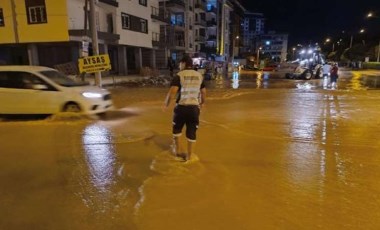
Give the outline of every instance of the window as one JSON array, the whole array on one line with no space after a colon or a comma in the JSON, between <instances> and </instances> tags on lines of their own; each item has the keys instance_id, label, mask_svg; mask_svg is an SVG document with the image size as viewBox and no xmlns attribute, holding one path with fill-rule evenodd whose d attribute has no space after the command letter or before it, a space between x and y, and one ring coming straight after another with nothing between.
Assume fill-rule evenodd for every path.
<instances>
[{"instance_id":1,"label":"window","mask_svg":"<svg viewBox=\"0 0 380 230\"><path fill-rule=\"evenodd\" d=\"M23 89L34 89L35 84L36 85L45 85L45 83L41 79L34 75L30 73L24 72L0 72L0 87L6 88Z\"/></svg>"},{"instance_id":2,"label":"window","mask_svg":"<svg viewBox=\"0 0 380 230\"><path fill-rule=\"evenodd\" d=\"M3 10L4 9L0 8L0 27L1 27L5 26L4 21Z\"/></svg>"},{"instance_id":3,"label":"window","mask_svg":"<svg viewBox=\"0 0 380 230\"><path fill-rule=\"evenodd\" d=\"M47 18L46 9L45 0L27 0L25 1L26 7L26 9L28 24L36 24L47 23Z\"/></svg>"},{"instance_id":4,"label":"window","mask_svg":"<svg viewBox=\"0 0 380 230\"><path fill-rule=\"evenodd\" d=\"M141 32L146 33L147 31L147 21L144 19L140 19L141 27Z\"/></svg>"},{"instance_id":5,"label":"window","mask_svg":"<svg viewBox=\"0 0 380 230\"><path fill-rule=\"evenodd\" d=\"M147 0L139 0L139 4L145 6L147 6Z\"/></svg>"},{"instance_id":6,"label":"window","mask_svg":"<svg viewBox=\"0 0 380 230\"><path fill-rule=\"evenodd\" d=\"M121 14L122 24L122 28L128 30L134 31L137 32L148 33L148 21L145 19L131 15L124 13Z\"/></svg>"},{"instance_id":7,"label":"window","mask_svg":"<svg viewBox=\"0 0 380 230\"><path fill-rule=\"evenodd\" d=\"M130 29L130 19L129 15L128 15L124 13L120 14L123 16L121 16L122 20L122 28L125 29Z\"/></svg>"}]
</instances>

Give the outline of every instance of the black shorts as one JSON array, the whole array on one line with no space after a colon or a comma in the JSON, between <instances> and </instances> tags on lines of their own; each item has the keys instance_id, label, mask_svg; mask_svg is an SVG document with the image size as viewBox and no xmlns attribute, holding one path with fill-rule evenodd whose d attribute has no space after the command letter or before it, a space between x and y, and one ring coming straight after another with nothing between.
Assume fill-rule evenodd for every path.
<instances>
[{"instance_id":1,"label":"black shorts","mask_svg":"<svg viewBox=\"0 0 380 230\"><path fill-rule=\"evenodd\" d=\"M182 130L185 124L186 124L186 137L187 137L189 141L191 141L195 142L196 140L196 133L199 123L199 117L200 111L199 106L195 105L190 105L186 106L182 105L178 105L174 108L173 127L173 135L176 136L180 136L182 132Z\"/></svg>"},{"instance_id":2,"label":"black shorts","mask_svg":"<svg viewBox=\"0 0 380 230\"><path fill-rule=\"evenodd\" d=\"M336 84L338 77L337 75L336 75L331 75L331 82L335 82Z\"/></svg>"}]
</instances>

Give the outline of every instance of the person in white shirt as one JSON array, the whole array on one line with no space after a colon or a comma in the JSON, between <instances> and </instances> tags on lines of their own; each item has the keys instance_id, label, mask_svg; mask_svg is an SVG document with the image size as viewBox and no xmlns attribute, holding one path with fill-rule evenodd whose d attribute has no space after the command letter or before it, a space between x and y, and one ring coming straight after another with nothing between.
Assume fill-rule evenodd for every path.
<instances>
[{"instance_id":1,"label":"person in white shirt","mask_svg":"<svg viewBox=\"0 0 380 230\"><path fill-rule=\"evenodd\" d=\"M325 62L322 68L323 72L323 77L328 77L330 75L330 71L332 67L331 66L331 65L326 62L326 64Z\"/></svg>"}]
</instances>

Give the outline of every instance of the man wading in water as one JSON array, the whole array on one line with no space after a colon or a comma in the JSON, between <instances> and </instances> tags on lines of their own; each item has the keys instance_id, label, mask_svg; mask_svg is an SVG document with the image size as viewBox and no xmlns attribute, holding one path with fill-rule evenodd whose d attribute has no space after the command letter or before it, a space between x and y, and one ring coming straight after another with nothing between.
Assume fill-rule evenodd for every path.
<instances>
[{"instance_id":1,"label":"man wading in water","mask_svg":"<svg viewBox=\"0 0 380 230\"><path fill-rule=\"evenodd\" d=\"M182 157L185 161L190 160L191 156L194 152L194 147L196 140L196 133L199 123L200 108L205 103L206 92L203 75L193 69L193 63L191 58L185 55L180 62L180 71L173 79L165 101L164 110L168 107L175 96L176 96L176 106L174 107L173 126L173 130L172 130L174 142L174 154L177 156ZM180 148L179 139L182 133L182 129L186 123L187 150L187 154L180 153Z\"/></svg>"}]
</instances>

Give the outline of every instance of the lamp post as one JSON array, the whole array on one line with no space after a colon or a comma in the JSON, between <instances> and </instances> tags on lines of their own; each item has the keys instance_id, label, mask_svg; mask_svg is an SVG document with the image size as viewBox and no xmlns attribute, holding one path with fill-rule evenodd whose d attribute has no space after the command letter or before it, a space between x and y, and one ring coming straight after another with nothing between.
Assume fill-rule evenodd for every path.
<instances>
[{"instance_id":1,"label":"lamp post","mask_svg":"<svg viewBox=\"0 0 380 230\"><path fill-rule=\"evenodd\" d=\"M239 39L239 36L237 36L233 38L232 51L232 65L234 69L234 60L235 52L236 40Z\"/></svg>"},{"instance_id":2,"label":"lamp post","mask_svg":"<svg viewBox=\"0 0 380 230\"><path fill-rule=\"evenodd\" d=\"M377 58L377 62L379 62L380 60L380 39L379 42L378 51Z\"/></svg>"},{"instance_id":3,"label":"lamp post","mask_svg":"<svg viewBox=\"0 0 380 230\"><path fill-rule=\"evenodd\" d=\"M263 47L259 47L257 50L257 55L256 60L257 64L257 68L259 68L260 60L259 61L260 52L262 48Z\"/></svg>"},{"instance_id":4,"label":"lamp post","mask_svg":"<svg viewBox=\"0 0 380 230\"><path fill-rule=\"evenodd\" d=\"M370 11L367 15L367 18L380 18L377 16L373 16L375 15L371 12ZM379 44L377 56L377 62L379 62L380 60L380 41L379 39Z\"/></svg>"},{"instance_id":5,"label":"lamp post","mask_svg":"<svg viewBox=\"0 0 380 230\"><path fill-rule=\"evenodd\" d=\"M90 26L92 37L92 41L93 55L99 55L99 49L98 34L96 20L96 15L95 0L89 0L90 6ZM101 72L95 72L95 84L100 87L102 87L102 79Z\"/></svg>"},{"instance_id":6,"label":"lamp post","mask_svg":"<svg viewBox=\"0 0 380 230\"><path fill-rule=\"evenodd\" d=\"M292 49L292 57L294 60L295 52L296 48L294 46Z\"/></svg>"}]
</instances>

